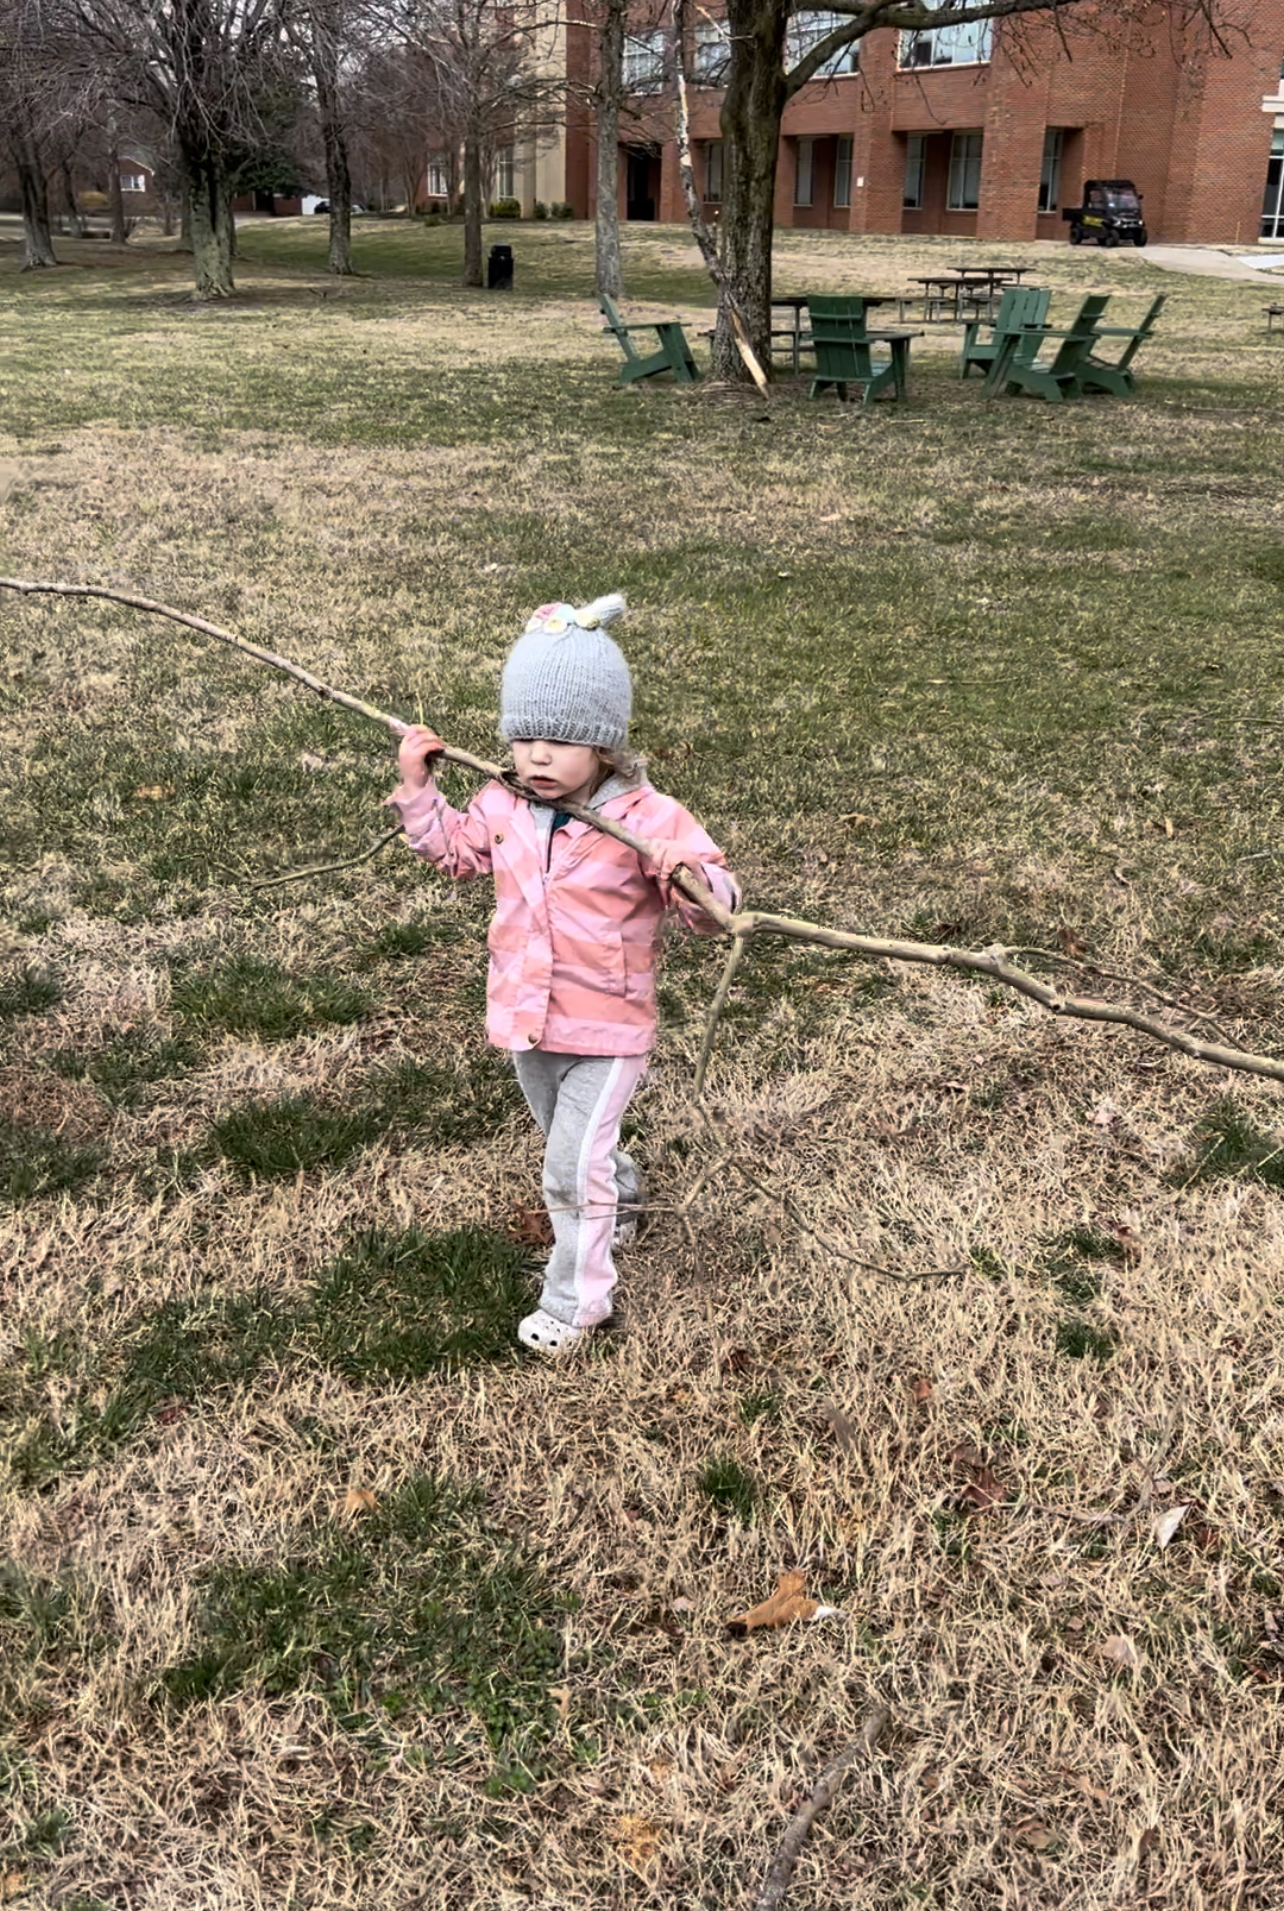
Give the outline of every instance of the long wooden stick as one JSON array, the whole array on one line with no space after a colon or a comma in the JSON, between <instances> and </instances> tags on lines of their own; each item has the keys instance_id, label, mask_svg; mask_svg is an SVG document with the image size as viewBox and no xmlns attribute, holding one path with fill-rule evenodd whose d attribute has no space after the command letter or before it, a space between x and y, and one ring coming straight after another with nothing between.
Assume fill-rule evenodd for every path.
<instances>
[{"instance_id":1,"label":"long wooden stick","mask_svg":"<svg viewBox=\"0 0 1284 1911\"><path fill-rule=\"evenodd\" d=\"M680 866L672 883L714 920L726 935L746 941L762 934L845 951L859 956L946 968L991 979L1040 1004L1053 1015L1127 1027L1194 1060L1284 1083L1284 1060L1197 1038L1129 1007L1061 992L1008 960L1011 951L999 945L977 951L866 935L767 912L731 912L695 874ZM100 586L37 582L0 577L0 587L28 594L102 598L165 617L232 646L295 679L317 695L376 722L392 735L404 735L412 725L325 683L301 667L214 624L151 599ZM645 855L644 845L624 825L583 806L554 805L521 782L512 771L450 746L441 752L448 761L503 784L530 802L567 809L569 814ZM708 1048L730 989L731 977L725 975L706 1028Z\"/></svg>"},{"instance_id":2,"label":"long wooden stick","mask_svg":"<svg viewBox=\"0 0 1284 1911\"><path fill-rule=\"evenodd\" d=\"M816 1818L832 1802L849 1768L858 1757L870 1755L888 1722L889 1708L880 1704L871 1708L857 1737L836 1757L823 1768L812 1794L791 1822L773 1858L754 1906L754 1911L779 1911L787 1892L804 1842Z\"/></svg>"}]
</instances>

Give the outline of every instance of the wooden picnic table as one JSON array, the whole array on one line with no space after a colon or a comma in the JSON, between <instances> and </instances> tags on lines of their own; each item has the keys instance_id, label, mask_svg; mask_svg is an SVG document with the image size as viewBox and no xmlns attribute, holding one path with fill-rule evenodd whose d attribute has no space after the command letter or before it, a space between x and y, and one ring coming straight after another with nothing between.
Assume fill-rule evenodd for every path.
<instances>
[{"instance_id":1,"label":"wooden picnic table","mask_svg":"<svg viewBox=\"0 0 1284 1911\"><path fill-rule=\"evenodd\" d=\"M912 282L923 287L923 320L931 321L934 307L948 308L948 317L957 322L963 315L962 308L965 300L975 308L974 316L983 316L980 309L984 305L987 316L993 305L996 292L1006 283L1019 284L1021 277L1031 268L1002 266L955 266L938 274L915 278Z\"/></svg>"},{"instance_id":2,"label":"wooden picnic table","mask_svg":"<svg viewBox=\"0 0 1284 1911\"><path fill-rule=\"evenodd\" d=\"M790 324L778 328L773 325L772 339L779 337L787 341L786 348L790 352L792 369L796 373L800 368L800 353L811 341L803 323L809 298L807 294L773 294L771 305L774 312L777 307L790 313ZM861 293L843 293L853 304L859 303L864 311L876 306L896 302L894 295L876 295Z\"/></svg>"}]
</instances>

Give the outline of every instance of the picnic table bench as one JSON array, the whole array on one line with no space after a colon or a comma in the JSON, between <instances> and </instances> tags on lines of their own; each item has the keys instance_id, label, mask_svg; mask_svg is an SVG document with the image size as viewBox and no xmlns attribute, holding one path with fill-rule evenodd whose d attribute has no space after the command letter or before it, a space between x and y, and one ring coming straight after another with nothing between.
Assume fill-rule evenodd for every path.
<instances>
[{"instance_id":1,"label":"picnic table bench","mask_svg":"<svg viewBox=\"0 0 1284 1911\"><path fill-rule=\"evenodd\" d=\"M698 382L700 375L680 321L638 321L626 325L610 296L603 294L599 298L599 306L607 322L604 329L613 333L624 354L625 362L616 382L625 385L670 371L678 382ZM657 349L641 354L633 344L632 333L641 331L656 334Z\"/></svg>"}]
</instances>

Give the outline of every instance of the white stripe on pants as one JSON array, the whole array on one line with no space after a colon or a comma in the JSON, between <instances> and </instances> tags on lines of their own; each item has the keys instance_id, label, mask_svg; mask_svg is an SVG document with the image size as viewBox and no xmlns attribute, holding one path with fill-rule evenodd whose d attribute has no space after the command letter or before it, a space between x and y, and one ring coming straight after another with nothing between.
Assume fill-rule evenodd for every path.
<instances>
[{"instance_id":1,"label":"white stripe on pants","mask_svg":"<svg viewBox=\"0 0 1284 1911\"><path fill-rule=\"evenodd\" d=\"M596 1325L612 1313L611 1293L616 1277L611 1245L619 1204L637 1200L639 1181L635 1165L617 1146L623 1114L646 1069L648 1056L605 1057L528 1050L512 1052L515 1073L532 1113L546 1140L542 1188L556 1239L546 1270L540 1305L551 1317L578 1328Z\"/></svg>"}]
</instances>

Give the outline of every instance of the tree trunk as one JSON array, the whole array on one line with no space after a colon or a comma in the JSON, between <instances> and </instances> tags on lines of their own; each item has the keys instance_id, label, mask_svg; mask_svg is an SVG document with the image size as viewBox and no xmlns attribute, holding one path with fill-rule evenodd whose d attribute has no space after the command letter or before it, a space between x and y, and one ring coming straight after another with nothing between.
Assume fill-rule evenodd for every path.
<instances>
[{"instance_id":1,"label":"tree trunk","mask_svg":"<svg viewBox=\"0 0 1284 1911\"><path fill-rule=\"evenodd\" d=\"M184 146L180 155L190 202L191 228L195 296L202 300L231 296L235 291L231 268L233 236L229 193L226 181L215 157L205 148L195 150Z\"/></svg>"},{"instance_id":2,"label":"tree trunk","mask_svg":"<svg viewBox=\"0 0 1284 1911\"><path fill-rule=\"evenodd\" d=\"M78 239L84 237L84 228L76 194L73 175L70 160L64 156L60 163L60 172L62 181L64 201L71 235Z\"/></svg>"},{"instance_id":3,"label":"tree trunk","mask_svg":"<svg viewBox=\"0 0 1284 1911\"><path fill-rule=\"evenodd\" d=\"M354 275L351 252L351 181L348 151L342 119L337 70L337 44L329 35L318 29L314 49L313 72L325 159L327 189L330 206L328 272L340 276Z\"/></svg>"},{"instance_id":4,"label":"tree trunk","mask_svg":"<svg viewBox=\"0 0 1284 1911\"><path fill-rule=\"evenodd\" d=\"M192 231L192 188L187 174L184 169L181 173L179 188L180 200L180 218L178 251L192 254L194 249Z\"/></svg>"},{"instance_id":5,"label":"tree trunk","mask_svg":"<svg viewBox=\"0 0 1284 1911\"><path fill-rule=\"evenodd\" d=\"M113 122L108 128L108 149L107 160L109 175L110 237L113 244L122 246L126 244L128 235L126 230L117 130Z\"/></svg>"},{"instance_id":6,"label":"tree trunk","mask_svg":"<svg viewBox=\"0 0 1284 1911\"><path fill-rule=\"evenodd\" d=\"M464 262L462 284L468 287L483 286L483 163L482 142L477 134L471 133L465 138L464 153Z\"/></svg>"},{"instance_id":7,"label":"tree trunk","mask_svg":"<svg viewBox=\"0 0 1284 1911\"><path fill-rule=\"evenodd\" d=\"M615 299L624 296L618 204L619 143L618 136L620 102L623 89L623 61L627 0L607 0L600 35L600 71L596 100L597 160L595 232L595 291Z\"/></svg>"},{"instance_id":8,"label":"tree trunk","mask_svg":"<svg viewBox=\"0 0 1284 1911\"><path fill-rule=\"evenodd\" d=\"M12 140L13 156L18 177L22 203L23 242L20 269L25 270L57 266L58 262L54 253L49 218L46 180L35 143L25 132L19 132Z\"/></svg>"},{"instance_id":9,"label":"tree trunk","mask_svg":"<svg viewBox=\"0 0 1284 1911\"><path fill-rule=\"evenodd\" d=\"M783 56L787 11L772 0L728 0L727 15L730 37L728 83L721 112L724 158L724 195L720 228L722 256L730 287L743 312L754 351L763 365L771 364L770 311L773 220L777 157L786 90ZM749 376L736 346L728 312L720 308L713 347L713 372L720 378L744 382Z\"/></svg>"}]
</instances>

